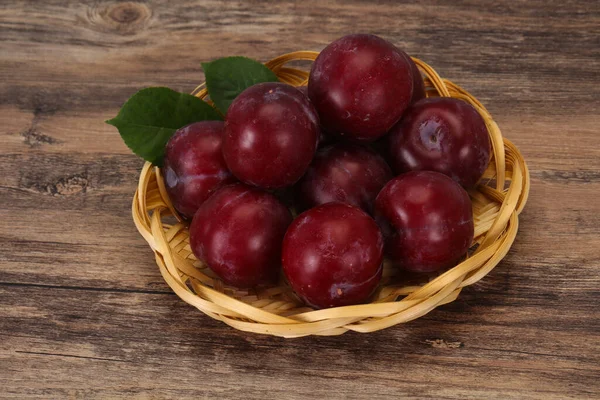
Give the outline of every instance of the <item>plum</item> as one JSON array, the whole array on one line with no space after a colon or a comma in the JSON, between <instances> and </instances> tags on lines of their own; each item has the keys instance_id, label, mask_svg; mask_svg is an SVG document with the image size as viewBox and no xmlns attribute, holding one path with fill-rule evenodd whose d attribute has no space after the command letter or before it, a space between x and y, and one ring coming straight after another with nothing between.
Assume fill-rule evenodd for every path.
<instances>
[{"instance_id":1,"label":"plum","mask_svg":"<svg viewBox=\"0 0 600 400\"><path fill-rule=\"evenodd\" d=\"M409 171L430 170L446 174L466 188L474 187L483 174L490 161L491 145L487 128L483 119L475 108L462 100L445 97L422 99L408 109L399 123L392 128L388 137L388 147L390 164L397 174Z\"/></svg>"},{"instance_id":2,"label":"plum","mask_svg":"<svg viewBox=\"0 0 600 400\"><path fill-rule=\"evenodd\" d=\"M376 198L376 218L386 238L386 254L406 270L417 272L430 272L454 265L468 250L473 240L474 226L471 201L466 191L455 181L443 174L431 171L415 171L400 175L388 182Z\"/></svg>"},{"instance_id":3,"label":"plum","mask_svg":"<svg viewBox=\"0 0 600 400\"><path fill-rule=\"evenodd\" d=\"M410 102L411 104L416 102L426 97L424 81L419 69L410 56L407 53L406 56L409 61L412 74L413 78L413 93Z\"/></svg>"},{"instance_id":4,"label":"plum","mask_svg":"<svg viewBox=\"0 0 600 400\"><path fill-rule=\"evenodd\" d=\"M308 93L319 114L323 126L327 132L343 135L351 139L361 141L373 141L385 134L401 117L411 100L413 93L413 76L409 57L389 42L377 36L365 34L356 34L343 37L331 43L319 54L311 68L308 86Z\"/></svg>"},{"instance_id":5,"label":"plum","mask_svg":"<svg viewBox=\"0 0 600 400\"><path fill-rule=\"evenodd\" d=\"M372 212L375 199L381 189L392 177L391 170L383 158L370 149L356 145L342 143L325 147L319 150L306 173L297 185L300 205L305 209L318 205L334 201L344 202L361 208L368 213Z\"/></svg>"},{"instance_id":6,"label":"plum","mask_svg":"<svg viewBox=\"0 0 600 400\"><path fill-rule=\"evenodd\" d=\"M278 276L281 264L281 246L286 231L292 219L289 209L272 195L259 189L239 183L220 188L204 203L195 214L190 227L190 246L196 257L207 264L224 282L240 288L252 287L261 284L274 282Z\"/></svg>"},{"instance_id":7,"label":"plum","mask_svg":"<svg viewBox=\"0 0 600 400\"><path fill-rule=\"evenodd\" d=\"M356 207L344 203L332 202L311 209L298 216L290 226L284 238L282 254L282 261L284 272L292 288L308 304L317 308L325 308L362 303L368 299L378 285L382 275L383 245L383 237L376 223L368 214Z\"/></svg>"},{"instance_id":8,"label":"plum","mask_svg":"<svg viewBox=\"0 0 600 400\"><path fill-rule=\"evenodd\" d=\"M235 178L227 168L222 153L222 144L224 123L220 121L201 121L186 126L176 131L170 139L166 147L163 172L165 186L170 199L177 211L185 218L191 218L202 203L216 190L224 185L236 182Z\"/></svg>"},{"instance_id":9,"label":"plum","mask_svg":"<svg viewBox=\"0 0 600 400\"><path fill-rule=\"evenodd\" d=\"M234 175L245 183L267 189L274 189L289 186L299 180L309 166L317 148L319 136L319 121L317 112L307 97L294 87L281 83L261 83L244 90L232 103L226 115L223 154L227 165Z\"/></svg>"}]
</instances>

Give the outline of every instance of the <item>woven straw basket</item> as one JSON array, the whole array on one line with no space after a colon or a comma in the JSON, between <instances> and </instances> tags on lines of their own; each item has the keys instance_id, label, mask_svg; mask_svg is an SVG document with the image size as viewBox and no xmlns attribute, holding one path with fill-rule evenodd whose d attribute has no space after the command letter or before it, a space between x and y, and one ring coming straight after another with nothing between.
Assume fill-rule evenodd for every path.
<instances>
[{"instance_id":1,"label":"woven straw basket","mask_svg":"<svg viewBox=\"0 0 600 400\"><path fill-rule=\"evenodd\" d=\"M166 193L160 169L147 162L143 167L132 205L133 218L138 230L154 251L157 264L165 281L181 299L208 315L240 330L284 337L298 337L308 335L340 335L350 330L358 332L372 332L415 319L426 314L438 306L454 301L464 287L476 283L492 270L508 252L517 234L518 216L526 202L529 190L529 175L526 163L517 148L509 141L503 138L497 125L482 104L467 92L450 81L443 79L429 66L418 59L413 59L425 76L427 96L449 96L467 101L475 107L483 117L488 128L493 148L493 158L479 185L469 192L473 205L475 228L475 238L469 256L455 267L437 276L423 278L420 283L408 285L398 278L398 272L389 262L385 261L382 281L369 304L315 310L302 305L283 278L277 286L248 290L241 290L224 285L211 270L195 258L189 244L188 226L177 215ZM306 84L308 72L284 66L288 62L300 60L314 61L318 52L301 51L284 55L267 62L266 66L275 72L281 81L294 85ZM206 98L207 92L201 84L193 93L200 98Z\"/></svg>"}]
</instances>

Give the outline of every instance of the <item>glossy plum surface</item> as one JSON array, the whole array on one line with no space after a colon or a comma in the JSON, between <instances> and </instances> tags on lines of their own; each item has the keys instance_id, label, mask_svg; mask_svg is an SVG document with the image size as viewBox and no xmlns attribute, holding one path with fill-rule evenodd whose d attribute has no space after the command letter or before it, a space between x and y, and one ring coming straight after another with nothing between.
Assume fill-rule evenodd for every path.
<instances>
[{"instance_id":1,"label":"glossy plum surface","mask_svg":"<svg viewBox=\"0 0 600 400\"><path fill-rule=\"evenodd\" d=\"M333 137L330 135L326 135L322 126L320 124L319 129L319 138L318 145L319 147L327 144L332 142ZM308 98L308 86L304 85L306 86L297 86L296 88Z\"/></svg>"},{"instance_id":2,"label":"glossy plum surface","mask_svg":"<svg viewBox=\"0 0 600 400\"><path fill-rule=\"evenodd\" d=\"M425 92L425 85L421 74L419 69L416 64L412 60L408 54L406 54L407 59L409 60L411 71L413 78L413 91L412 96L410 102L411 104L416 102L426 97Z\"/></svg>"},{"instance_id":3,"label":"glossy plum surface","mask_svg":"<svg viewBox=\"0 0 600 400\"><path fill-rule=\"evenodd\" d=\"M283 244L282 261L285 274L295 292L308 304L318 308L324 308L355 304L365 302L374 291L380 280L382 273L383 247L383 237L375 221L367 214L358 208L342 203L328 203L309 210L297 217L287 231Z\"/></svg>"},{"instance_id":4,"label":"glossy plum surface","mask_svg":"<svg viewBox=\"0 0 600 400\"><path fill-rule=\"evenodd\" d=\"M374 200L381 189L393 177L389 167L383 158L370 149L356 145L339 143L335 145L325 147L319 150L306 173L298 183L297 189L301 206L306 209L322 204L335 201L347 203L361 208L369 213L373 212Z\"/></svg>"},{"instance_id":5,"label":"glossy plum surface","mask_svg":"<svg viewBox=\"0 0 600 400\"><path fill-rule=\"evenodd\" d=\"M431 170L446 174L467 188L474 186L482 176L489 163L491 151L491 144L484 120L474 107L461 100L445 97L424 99L414 104L407 110L402 119L391 131L388 137L391 167L397 174L408 171Z\"/></svg>"},{"instance_id":6,"label":"glossy plum surface","mask_svg":"<svg viewBox=\"0 0 600 400\"><path fill-rule=\"evenodd\" d=\"M471 202L466 191L452 179L440 173L429 171L418 171L400 175L389 182L378 195L376 201L376 218L386 237L386 253L402 267L409 271L422 272L430 272L454 265L465 254L473 241L474 227Z\"/></svg>"},{"instance_id":7,"label":"glossy plum surface","mask_svg":"<svg viewBox=\"0 0 600 400\"><path fill-rule=\"evenodd\" d=\"M297 86L296 89L297 89L306 96L308 97L308 86L304 85L302 86Z\"/></svg>"},{"instance_id":8,"label":"glossy plum surface","mask_svg":"<svg viewBox=\"0 0 600 400\"><path fill-rule=\"evenodd\" d=\"M289 210L272 195L256 188L238 183L220 188L199 208L192 221L190 228L190 243L193 253L227 283L240 288L252 287L258 284L272 282L277 279L280 268L282 242L285 232L292 220Z\"/></svg>"},{"instance_id":9,"label":"glossy plum surface","mask_svg":"<svg viewBox=\"0 0 600 400\"><path fill-rule=\"evenodd\" d=\"M273 189L292 185L304 174L314 155L319 140L319 120L315 109L306 96L294 87L281 83L263 83L252 86L241 93L232 103L227 113L225 125L225 137L223 147L223 154L228 167L237 178L246 183L263 188Z\"/></svg>"},{"instance_id":10,"label":"glossy plum surface","mask_svg":"<svg viewBox=\"0 0 600 400\"><path fill-rule=\"evenodd\" d=\"M333 42L322 51L312 65L308 87L308 93L319 114L323 126L327 132L342 134L351 139L362 141L372 141L383 135L398 121L409 104L413 93L413 77L410 64L406 54L387 41L374 35L356 34L343 37Z\"/></svg>"},{"instance_id":11,"label":"glossy plum surface","mask_svg":"<svg viewBox=\"0 0 600 400\"><path fill-rule=\"evenodd\" d=\"M181 215L186 218L191 218L202 203L217 189L222 186L236 181L235 177L231 174L226 165L222 153L222 143L224 127L224 123L220 121L203 121L188 125L176 131L167 144L166 148L163 171L165 187L174 206Z\"/></svg>"}]
</instances>

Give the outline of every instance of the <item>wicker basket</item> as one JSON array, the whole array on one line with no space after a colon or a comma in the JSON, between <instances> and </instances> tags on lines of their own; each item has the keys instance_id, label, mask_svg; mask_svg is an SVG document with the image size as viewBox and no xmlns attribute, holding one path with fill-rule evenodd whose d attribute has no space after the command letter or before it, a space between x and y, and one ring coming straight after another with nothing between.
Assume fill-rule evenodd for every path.
<instances>
[{"instance_id":1,"label":"wicker basket","mask_svg":"<svg viewBox=\"0 0 600 400\"><path fill-rule=\"evenodd\" d=\"M138 230L154 251L157 264L165 281L180 298L210 316L240 330L285 337L296 337L308 335L338 335L350 330L358 332L372 332L412 320L424 315L440 305L455 301L463 287L476 283L492 270L507 253L515 238L518 227L518 215L525 205L529 190L529 174L526 164L517 148L509 141L503 138L497 125L481 103L460 87L442 78L429 66L418 59L413 59L425 76L427 96L449 96L465 100L474 106L485 119L493 147L493 158L478 187L469 193L472 200L475 225L475 238L469 256L457 266L437 276L429 276L409 285L398 278L398 273L389 262L385 261L382 282L369 304L314 310L303 305L282 278L277 286L248 290L241 290L224 285L212 271L195 258L190 248L187 224L179 219L167 195L159 168L148 163L143 167L132 205L133 218ZM290 61L303 60L314 61L318 52L303 51L282 55L265 64L275 72L281 81L294 85L306 84L308 72L284 66ZM195 91L196 97L205 98L207 93L202 84Z\"/></svg>"}]
</instances>

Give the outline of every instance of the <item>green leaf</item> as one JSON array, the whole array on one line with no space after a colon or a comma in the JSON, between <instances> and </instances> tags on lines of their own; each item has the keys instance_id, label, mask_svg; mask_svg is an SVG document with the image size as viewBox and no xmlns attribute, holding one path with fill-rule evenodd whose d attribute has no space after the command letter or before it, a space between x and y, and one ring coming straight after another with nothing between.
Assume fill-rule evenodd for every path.
<instances>
[{"instance_id":1,"label":"green leaf","mask_svg":"<svg viewBox=\"0 0 600 400\"><path fill-rule=\"evenodd\" d=\"M207 88L211 99L219 110L225 115L232 101L245 89L255 84L265 82L277 82L278 78L273 72L260 62L244 57L226 57L207 63L202 63L206 79Z\"/></svg>"},{"instance_id":2,"label":"green leaf","mask_svg":"<svg viewBox=\"0 0 600 400\"><path fill-rule=\"evenodd\" d=\"M116 127L127 146L137 155L157 165L161 166L166 144L176 130L191 123L206 120L222 120L220 114L210 105L198 98L188 94L180 93L164 87L154 87L141 90L132 96L123 106L116 117L105 122Z\"/></svg>"}]
</instances>

